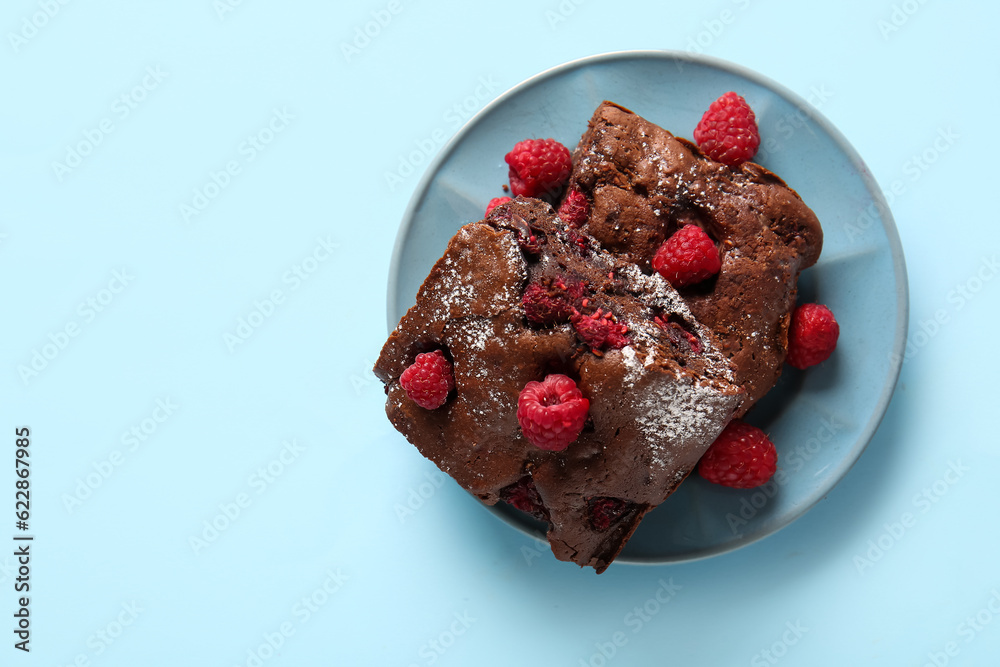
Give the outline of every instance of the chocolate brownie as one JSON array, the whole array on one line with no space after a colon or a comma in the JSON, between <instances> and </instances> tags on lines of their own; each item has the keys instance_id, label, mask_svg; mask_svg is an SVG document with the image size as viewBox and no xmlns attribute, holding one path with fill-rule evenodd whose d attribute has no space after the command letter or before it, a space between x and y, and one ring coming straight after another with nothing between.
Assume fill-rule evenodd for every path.
<instances>
[{"instance_id":1,"label":"chocolate brownie","mask_svg":"<svg viewBox=\"0 0 1000 667\"><path fill-rule=\"evenodd\" d=\"M721 250L722 268L715 278L679 290L696 319L712 330L736 368L736 382L749 393L740 415L769 390L778 379L787 350L788 325L794 308L798 273L818 260L822 244L822 232L817 218L793 189L764 167L748 162L733 168L705 157L695 146L616 104L604 102L596 111L573 154L574 167L567 191L580 190L590 201L589 216L579 229L593 236L606 249L636 263L646 273L652 272L651 261L659 246L684 224L692 223L704 229Z\"/></svg>"},{"instance_id":2,"label":"chocolate brownie","mask_svg":"<svg viewBox=\"0 0 1000 667\"><path fill-rule=\"evenodd\" d=\"M647 275L631 262L602 250L590 236L566 227L546 202L519 198L495 208L484 221L466 225L457 232L419 290L416 301L387 340L373 371L386 384L388 417L395 427L427 457L487 505L503 500L549 523L548 538L556 557L603 571L618 554L644 515L671 494L740 407L746 395L734 382L733 369L710 330L700 324L673 288L658 275ZM538 381L555 372L572 378L589 402L588 419L579 436L562 451L547 451L533 445L522 433L517 416L519 394L529 381ZM439 348L452 363L455 389L442 407L427 411L408 398L398 379L418 354ZM605 323L615 335L595 338L587 324Z\"/></svg>"}]
</instances>

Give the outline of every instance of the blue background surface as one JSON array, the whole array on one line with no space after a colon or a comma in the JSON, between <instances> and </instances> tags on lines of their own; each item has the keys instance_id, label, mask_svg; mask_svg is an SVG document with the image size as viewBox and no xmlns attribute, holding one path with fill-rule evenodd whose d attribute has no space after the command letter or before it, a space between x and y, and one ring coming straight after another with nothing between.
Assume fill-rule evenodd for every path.
<instances>
[{"instance_id":1,"label":"blue background surface","mask_svg":"<svg viewBox=\"0 0 1000 667\"><path fill-rule=\"evenodd\" d=\"M621 2L613 15L597 2L375 2L358 4L206 0L171 3L11 0L0 13L0 296L0 445L7 528L0 530L1 665L689 665L993 664L1000 653L1000 576L994 515L998 458L994 423L999 233L990 200L999 141L989 114L998 106L997 7L969 1L801 3L745 0L686 3ZM550 66L601 52L656 48L702 52L750 67L812 101L861 153L890 201L906 254L911 290L910 347L894 400L868 451L823 502L778 534L724 556L673 566L613 566L601 577L562 562L483 510L393 431L383 416L382 389L369 370L385 335L385 282L398 222L428 162L465 119L503 91ZM14 650L14 428L31 427L31 653Z\"/></svg>"}]
</instances>

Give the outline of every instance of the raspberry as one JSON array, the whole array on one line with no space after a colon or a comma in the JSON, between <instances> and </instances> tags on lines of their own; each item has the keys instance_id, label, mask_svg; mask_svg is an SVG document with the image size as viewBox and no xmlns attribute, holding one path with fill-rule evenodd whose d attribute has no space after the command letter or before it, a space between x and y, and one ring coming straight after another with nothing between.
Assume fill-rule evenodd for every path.
<instances>
[{"instance_id":1,"label":"raspberry","mask_svg":"<svg viewBox=\"0 0 1000 667\"><path fill-rule=\"evenodd\" d=\"M543 326L559 324L569 320L574 311L574 305L582 300L587 293L587 289L583 282L574 279L568 282L560 276L551 281L530 283L525 290L522 301L528 321L533 324Z\"/></svg>"},{"instance_id":2,"label":"raspberry","mask_svg":"<svg viewBox=\"0 0 1000 667\"><path fill-rule=\"evenodd\" d=\"M541 250L541 246L544 241L544 234L540 236L527 220L514 210L514 207L500 205L501 207L491 211L489 215L491 221L499 222L499 227L513 232L519 246L524 253L531 255L537 255Z\"/></svg>"},{"instance_id":3,"label":"raspberry","mask_svg":"<svg viewBox=\"0 0 1000 667\"><path fill-rule=\"evenodd\" d=\"M494 208L499 205L507 202L512 201L512 197L505 196L501 197L492 198L488 203L486 208L484 217L489 215Z\"/></svg>"},{"instance_id":4,"label":"raspberry","mask_svg":"<svg viewBox=\"0 0 1000 667\"><path fill-rule=\"evenodd\" d=\"M455 386L452 367L440 349L430 352L422 353L417 355L414 363L404 370L400 377L400 383L408 397L423 408L430 410L440 407L446 402L448 395Z\"/></svg>"},{"instance_id":5,"label":"raspberry","mask_svg":"<svg viewBox=\"0 0 1000 667\"><path fill-rule=\"evenodd\" d=\"M549 514L542 501L533 480L529 475L522 478L513 484L507 486L499 491L500 499L518 509L529 514L542 521L549 521Z\"/></svg>"},{"instance_id":6,"label":"raspberry","mask_svg":"<svg viewBox=\"0 0 1000 667\"><path fill-rule=\"evenodd\" d=\"M504 158L509 166L509 177L512 194L532 197L552 193L563 186L568 179L572 166L569 150L562 144L552 139L530 139L518 142Z\"/></svg>"},{"instance_id":7,"label":"raspberry","mask_svg":"<svg viewBox=\"0 0 1000 667\"><path fill-rule=\"evenodd\" d=\"M688 286L702 281L718 273L721 268L719 253L711 239L701 228L693 224L686 224L663 243L652 259L652 267L675 287Z\"/></svg>"},{"instance_id":8,"label":"raspberry","mask_svg":"<svg viewBox=\"0 0 1000 667\"><path fill-rule=\"evenodd\" d=\"M585 222L589 214L589 210L590 206L586 196L575 187L568 192L558 210L558 215L561 220L570 227L579 227Z\"/></svg>"},{"instance_id":9,"label":"raspberry","mask_svg":"<svg viewBox=\"0 0 1000 667\"><path fill-rule=\"evenodd\" d=\"M810 303L798 306L793 313L789 330L788 353L786 359L789 364L797 368L802 369L818 364L829 358L836 346L839 335L839 326L830 310L824 305Z\"/></svg>"},{"instance_id":10,"label":"raspberry","mask_svg":"<svg viewBox=\"0 0 1000 667\"><path fill-rule=\"evenodd\" d=\"M625 335L628 330L626 325L618 322L611 312L603 313L599 307L596 312L587 316L575 311L570 319L573 326L579 336L595 351L599 352L607 348L620 349L628 345L629 341Z\"/></svg>"},{"instance_id":11,"label":"raspberry","mask_svg":"<svg viewBox=\"0 0 1000 667\"><path fill-rule=\"evenodd\" d=\"M744 98L734 92L727 92L712 103L702 117L693 134L695 141L701 150L710 158L730 166L736 166L753 158L756 153L760 143L759 133L754 113Z\"/></svg>"},{"instance_id":12,"label":"raspberry","mask_svg":"<svg viewBox=\"0 0 1000 667\"><path fill-rule=\"evenodd\" d=\"M697 355L701 353L701 342L695 335L690 332L680 323L668 320L664 320L661 316L655 316L654 321L662 331L666 333L671 343L675 347L683 352Z\"/></svg>"},{"instance_id":13,"label":"raspberry","mask_svg":"<svg viewBox=\"0 0 1000 667\"><path fill-rule=\"evenodd\" d=\"M591 250L591 239L571 228L564 231L559 234L559 238L565 242L569 247L575 250L580 257L589 257Z\"/></svg>"},{"instance_id":14,"label":"raspberry","mask_svg":"<svg viewBox=\"0 0 1000 667\"><path fill-rule=\"evenodd\" d=\"M615 522L620 519L626 509L628 504L623 499L608 497L596 497L589 501L590 522L593 529L600 532L606 531Z\"/></svg>"},{"instance_id":15,"label":"raspberry","mask_svg":"<svg viewBox=\"0 0 1000 667\"><path fill-rule=\"evenodd\" d=\"M722 432L702 457L698 465L699 474L710 482L734 488L751 488L759 486L769 480L776 470L777 456L775 446L761 430L735 418Z\"/></svg>"},{"instance_id":16,"label":"raspberry","mask_svg":"<svg viewBox=\"0 0 1000 667\"><path fill-rule=\"evenodd\" d=\"M587 419L590 402L582 394L573 380L565 375L557 374L550 374L541 382L529 381L519 394L517 417L524 436L535 446L548 451L562 451L578 437Z\"/></svg>"}]
</instances>

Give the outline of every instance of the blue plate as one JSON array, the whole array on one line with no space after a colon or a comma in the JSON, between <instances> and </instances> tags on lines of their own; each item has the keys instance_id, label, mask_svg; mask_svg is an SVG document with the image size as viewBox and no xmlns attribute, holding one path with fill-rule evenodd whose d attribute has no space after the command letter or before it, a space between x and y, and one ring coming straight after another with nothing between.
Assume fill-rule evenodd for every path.
<instances>
[{"instance_id":1,"label":"blue plate","mask_svg":"<svg viewBox=\"0 0 1000 667\"><path fill-rule=\"evenodd\" d=\"M799 301L825 303L836 314L842 330L838 348L829 361L803 372L787 366L779 383L745 418L769 433L778 450L779 471L769 484L754 490L735 490L712 485L693 474L667 501L647 515L616 562L657 563L685 561L718 554L749 544L786 526L825 496L858 459L883 417L897 381L906 337L908 298L904 259L891 213L867 167L842 135L806 101L759 74L720 60L669 51L629 51L583 58L541 73L500 96L469 121L443 149L418 186L400 227L391 267L388 294L388 323L390 331L413 303L418 288L458 227L481 218L488 199L503 195L501 185L507 182L506 152L520 139L552 137L572 148L577 143L596 107L604 100L616 102L676 134L689 138L707 105L730 89L744 96L756 113L763 143L756 160L785 179L818 215L826 235L821 260L801 275ZM491 511L514 527L543 539L544 526L501 503Z\"/></svg>"}]
</instances>

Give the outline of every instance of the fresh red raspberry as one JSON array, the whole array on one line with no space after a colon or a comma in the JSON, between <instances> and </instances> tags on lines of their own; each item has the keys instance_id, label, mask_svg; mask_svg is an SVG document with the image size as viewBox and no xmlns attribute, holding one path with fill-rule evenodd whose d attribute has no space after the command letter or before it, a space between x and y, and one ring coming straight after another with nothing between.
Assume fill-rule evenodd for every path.
<instances>
[{"instance_id":1,"label":"fresh red raspberry","mask_svg":"<svg viewBox=\"0 0 1000 667\"><path fill-rule=\"evenodd\" d=\"M762 485L770 479L776 470L777 456L775 447L763 431L735 418L722 432L702 457L698 465L699 474L710 482L734 488L751 488Z\"/></svg>"},{"instance_id":2,"label":"fresh red raspberry","mask_svg":"<svg viewBox=\"0 0 1000 667\"><path fill-rule=\"evenodd\" d=\"M567 182L572 166L570 152L564 145L552 139L530 139L518 142L504 158L509 166L509 177L512 194L533 197L554 192L560 188Z\"/></svg>"},{"instance_id":3,"label":"fresh red raspberry","mask_svg":"<svg viewBox=\"0 0 1000 667\"><path fill-rule=\"evenodd\" d=\"M453 373L451 364L445 357L442 350L438 349L431 352L422 353L417 355L414 363L404 370L400 377L400 383L409 398L425 409L432 410L442 406L446 402L448 395L455 386Z\"/></svg>"},{"instance_id":4,"label":"fresh red raspberry","mask_svg":"<svg viewBox=\"0 0 1000 667\"><path fill-rule=\"evenodd\" d=\"M663 243L652 259L652 267L675 287L688 286L702 281L718 273L721 268L721 262L718 251L711 239L701 228L693 224L686 224Z\"/></svg>"},{"instance_id":5,"label":"fresh red raspberry","mask_svg":"<svg viewBox=\"0 0 1000 667\"><path fill-rule=\"evenodd\" d=\"M709 158L731 166L736 166L753 158L756 153L760 143L759 133L754 113L743 97L730 91L715 100L704 114L694 131L694 139L699 147Z\"/></svg>"},{"instance_id":6,"label":"fresh red raspberry","mask_svg":"<svg viewBox=\"0 0 1000 667\"><path fill-rule=\"evenodd\" d=\"M484 217L489 215L494 208L499 205L507 202L512 201L512 197L505 196L501 197L492 198L488 203L486 208Z\"/></svg>"},{"instance_id":7,"label":"fresh red raspberry","mask_svg":"<svg viewBox=\"0 0 1000 667\"><path fill-rule=\"evenodd\" d=\"M587 292L586 286L582 281L569 279L565 281L561 276L549 281L529 283L522 297L522 302L528 322L536 325L545 326L560 324L569 320L574 311L574 306L586 296Z\"/></svg>"},{"instance_id":8,"label":"fresh red raspberry","mask_svg":"<svg viewBox=\"0 0 1000 667\"><path fill-rule=\"evenodd\" d=\"M570 320L577 333L592 350L599 352L605 349L621 349L630 343L625 335L628 330L627 325L618 322L611 312L603 313L599 307L595 312L587 316L575 311Z\"/></svg>"},{"instance_id":9,"label":"fresh red raspberry","mask_svg":"<svg viewBox=\"0 0 1000 667\"><path fill-rule=\"evenodd\" d=\"M558 216L564 223L570 227L580 227L586 220L589 214L590 205L586 196L579 190L573 187L566 195L558 210Z\"/></svg>"},{"instance_id":10,"label":"fresh red raspberry","mask_svg":"<svg viewBox=\"0 0 1000 667\"><path fill-rule=\"evenodd\" d=\"M830 310L824 305L810 303L798 306L793 313L790 323L787 362L796 368L803 369L820 363L829 358L836 346L839 335L839 326Z\"/></svg>"},{"instance_id":11,"label":"fresh red raspberry","mask_svg":"<svg viewBox=\"0 0 1000 667\"><path fill-rule=\"evenodd\" d=\"M541 382L529 381L519 394L517 417L524 436L535 446L548 451L562 451L577 439L587 419L589 407L589 403L572 379L562 374L550 374Z\"/></svg>"}]
</instances>

